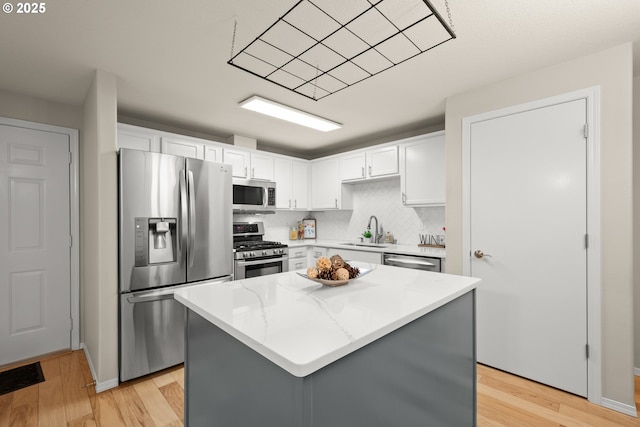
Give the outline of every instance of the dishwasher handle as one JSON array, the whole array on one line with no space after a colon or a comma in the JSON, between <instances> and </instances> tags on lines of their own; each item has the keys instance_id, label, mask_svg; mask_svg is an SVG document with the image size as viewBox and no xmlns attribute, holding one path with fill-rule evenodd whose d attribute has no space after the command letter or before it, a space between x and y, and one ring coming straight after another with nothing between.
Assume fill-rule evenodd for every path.
<instances>
[{"instance_id":1,"label":"dishwasher handle","mask_svg":"<svg viewBox=\"0 0 640 427\"><path fill-rule=\"evenodd\" d=\"M384 259L385 263L389 262L393 262L403 264L410 265L423 266L432 267L436 267L436 265L432 263L426 261L416 260L411 260L404 258L400 258L395 257L391 258L386 258Z\"/></svg>"}]
</instances>

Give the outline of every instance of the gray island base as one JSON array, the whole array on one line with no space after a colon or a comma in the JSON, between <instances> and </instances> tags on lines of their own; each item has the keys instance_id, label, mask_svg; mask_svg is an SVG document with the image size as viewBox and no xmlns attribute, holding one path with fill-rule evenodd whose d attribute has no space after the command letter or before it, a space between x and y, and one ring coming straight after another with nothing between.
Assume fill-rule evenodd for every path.
<instances>
[{"instance_id":1,"label":"gray island base","mask_svg":"<svg viewBox=\"0 0 640 427\"><path fill-rule=\"evenodd\" d=\"M294 376L191 310L188 310L185 375L185 421L187 426L228 427L375 427L476 426L475 290L471 290L455 299L304 377Z\"/></svg>"}]
</instances>

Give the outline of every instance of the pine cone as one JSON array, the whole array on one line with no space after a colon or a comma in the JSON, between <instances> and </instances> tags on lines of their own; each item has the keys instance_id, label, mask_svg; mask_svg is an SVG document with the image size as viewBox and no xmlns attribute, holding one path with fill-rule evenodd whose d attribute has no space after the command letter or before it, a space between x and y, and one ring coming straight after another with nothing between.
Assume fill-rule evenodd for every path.
<instances>
[{"instance_id":1,"label":"pine cone","mask_svg":"<svg viewBox=\"0 0 640 427\"><path fill-rule=\"evenodd\" d=\"M357 277L360 273L360 271L358 267L352 267L349 265L350 266L345 266L345 269L348 271L349 275L349 279L352 279Z\"/></svg>"},{"instance_id":2,"label":"pine cone","mask_svg":"<svg viewBox=\"0 0 640 427\"><path fill-rule=\"evenodd\" d=\"M331 269L327 269L329 270L319 270L318 273L317 277L318 279L329 280L333 280L333 276L332 278L333 273Z\"/></svg>"},{"instance_id":3,"label":"pine cone","mask_svg":"<svg viewBox=\"0 0 640 427\"><path fill-rule=\"evenodd\" d=\"M330 258L332 265L332 267L335 271L336 269L344 267L344 263L345 265L343 258L339 255L334 255Z\"/></svg>"}]
</instances>

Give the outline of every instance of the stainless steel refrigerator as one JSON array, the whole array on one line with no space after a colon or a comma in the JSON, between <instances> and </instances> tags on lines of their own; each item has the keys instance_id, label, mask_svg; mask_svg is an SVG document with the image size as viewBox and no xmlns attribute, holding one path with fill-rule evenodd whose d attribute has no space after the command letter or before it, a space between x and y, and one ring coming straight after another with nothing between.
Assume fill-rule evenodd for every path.
<instances>
[{"instance_id":1,"label":"stainless steel refrigerator","mask_svg":"<svg viewBox=\"0 0 640 427\"><path fill-rule=\"evenodd\" d=\"M184 332L186 308L172 298L175 289L204 281L232 281L233 267L232 215L232 173L229 165L164 154L125 149L121 149L119 155L119 354L120 380L125 381L184 362Z\"/></svg>"}]
</instances>

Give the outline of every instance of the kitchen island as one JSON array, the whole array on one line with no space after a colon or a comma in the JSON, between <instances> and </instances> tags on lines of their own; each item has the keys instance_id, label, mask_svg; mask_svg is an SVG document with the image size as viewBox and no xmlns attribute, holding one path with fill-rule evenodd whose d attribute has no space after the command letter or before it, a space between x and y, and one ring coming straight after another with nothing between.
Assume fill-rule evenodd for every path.
<instances>
[{"instance_id":1,"label":"kitchen island","mask_svg":"<svg viewBox=\"0 0 640 427\"><path fill-rule=\"evenodd\" d=\"M188 426L266 426L293 427L475 425L476 414L475 335L475 289L480 279L370 264L354 263L366 274L344 286L327 287L291 272L219 284L205 284L179 290L174 297L187 307L185 382L185 420Z\"/></svg>"}]
</instances>

